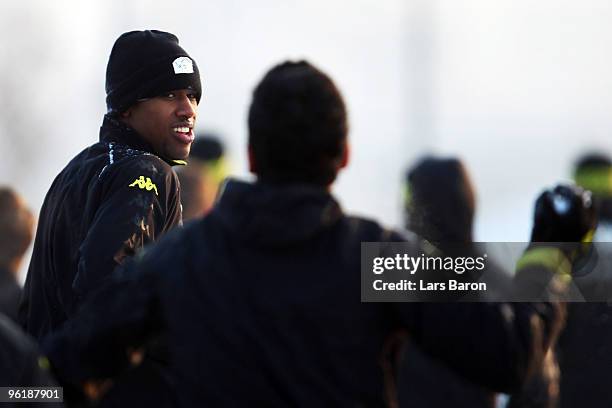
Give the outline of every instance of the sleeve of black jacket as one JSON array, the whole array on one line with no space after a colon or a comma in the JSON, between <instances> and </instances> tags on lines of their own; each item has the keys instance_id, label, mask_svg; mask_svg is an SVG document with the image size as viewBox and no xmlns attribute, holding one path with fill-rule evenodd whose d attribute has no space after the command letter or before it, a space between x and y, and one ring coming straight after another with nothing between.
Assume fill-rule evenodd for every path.
<instances>
[{"instance_id":1,"label":"sleeve of black jacket","mask_svg":"<svg viewBox=\"0 0 612 408\"><path fill-rule=\"evenodd\" d=\"M81 298L97 286L127 257L132 256L135 252L148 243L153 241L169 229L181 223L181 213L178 178L169 165L153 155L144 155L137 158L126 158L103 171L100 177L99 200L91 199L90 202L99 202L94 218L79 250L78 271L72 286Z\"/></svg>"},{"instance_id":2,"label":"sleeve of black jacket","mask_svg":"<svg viewBox=\"0 0 612 408\"><path fill-rule=\"evenodd\" d=\"M424 303L412 306L418 309L417 313L411 313L414 325L411 334L414 341L429 354L442 361L461 375L478 384L484 385L493 390L510 393L518 390L542 363L546 351L550 346L551 333L559 326L560 313L553 303L463 303L459 304L445 303Z\"/></svg>"},{"instance_id":3,"label":"sleeve of black jacket","mask_svg":"<svg viewBox=\"0 0 612 408\"><path fill-rule=\"evenodd\" d=\"M406 328L411 339L428 354L470 381L496 391L511 393L519 390L526 381L537 372L543 363L547 351L555 342L563 325L564 309L552 292L548 292L548 302L517 302L495 303L488 302L420 303L396 303L391 306L398 317L400 328ZM519 272L525 276L533 276L539 279L542 274L548 277L567 273L567 260L557 256L555 263L523 262ZM521 260L533 258L533 252L529 249ZM397 236L391 236L387 241L402 241Z\"/></svg>"},{"instance_id":4,"label":"sleeve of black jacket","mask_svg":"<svg viewBox=\"0 0 612 408\"><path fill-rule=\"evenodd\" d=\"M76 386L87 380L113 378L129 367L128 348L136 349L146 345L148 341L165 329L166 323L160 306L161 265L168 265L176 251L176 241L178 235L176 231L165 236L160 243L142 251L115 271L104 285L92 292L79 311L58 330L42 340L42 348L48 356L61 383Z\"/></svg>"},{"instance_id":5,"label":"sleeve of black jacket","mask_svg":"<svg viewBox=\"0 0 612 408\"><path fill-rule=\"evenodd\" d=\"M156 314L155 307L156 300L153 281L146 279L132 279L123 276L109 280L100 288L92 292L79 311L58 330L43 339L41 346L48 356L61 383L77 386L87 380L113 378L129 367L128 349L144 346L148 337L160 331L163 323Z\"/></svg>"}]
</instances>

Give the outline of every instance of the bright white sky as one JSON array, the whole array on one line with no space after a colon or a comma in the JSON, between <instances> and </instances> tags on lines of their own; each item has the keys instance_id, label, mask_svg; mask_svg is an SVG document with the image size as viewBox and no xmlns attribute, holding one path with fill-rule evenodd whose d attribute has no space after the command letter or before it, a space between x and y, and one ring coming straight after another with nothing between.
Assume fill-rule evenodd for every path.
<instances>
[{"instance_id":1,"label":"bright white sky","mask_svg":"<svg viewBox=\"0 0 612 408\"><path fill-rule=\"evenodd\" d=\"M235 174L245 175L246 113L252 88L268 68L286 58L307 58L332 75L345 95L350 112L353 162L334 189L346 209L396 225L400 223L400 180L407 165L424 152L459 155L472 173L479 196L476 238L485 241L521 241L528 240L532 202L540 189L568 176L575 156L592 147L612 152L612 124L608 114L612 107L612 28L612 3L606 0L541 0L536 2L524 0L394 0L226 1L222 2L190 1L159 2L119 0L99 2L70 0L6 2L0 4L0 94L0 145L5 159L0 164L0 182L15 185L37 212L51 181L73 155L96 140L104 110L104 72L109 51L118 34L133 29L158 28L176 33L203 73L204 95L198 119L200 129L213 130L225 135Z\"/></svg>"}]
</instances>

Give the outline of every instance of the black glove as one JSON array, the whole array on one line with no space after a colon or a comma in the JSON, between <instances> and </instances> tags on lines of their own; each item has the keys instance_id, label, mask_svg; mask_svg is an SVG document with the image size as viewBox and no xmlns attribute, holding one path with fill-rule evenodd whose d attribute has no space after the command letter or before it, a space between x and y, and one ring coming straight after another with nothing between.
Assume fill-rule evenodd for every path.
<instances>
[{"instance_id":1,"label":"black glove","mask_svg":"<svg viewBox=\"0 0 612 408\"><path fill-rule=\"evenodd\" d=\"M591 196L591 192L574 185L558 185L552 190L546 190L536 200L534 216L534 223L531 236L531 242L581 242L587 234L595 229L597 222L596 213Z\"/></svg>"}]
</instances>

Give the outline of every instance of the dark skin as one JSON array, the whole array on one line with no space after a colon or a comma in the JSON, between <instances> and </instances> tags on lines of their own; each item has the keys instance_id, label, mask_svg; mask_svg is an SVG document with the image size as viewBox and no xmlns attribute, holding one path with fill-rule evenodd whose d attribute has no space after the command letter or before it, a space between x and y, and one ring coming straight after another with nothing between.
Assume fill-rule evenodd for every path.
<instances>
[{"instance_id":1,"label":"dark skin","mask_svg":"<svg viewBox=\"0 0 612 408\"><path fill-rule=\"evenodd\" d=\"M189 89L182 89L168 92L159 96L138 101L121 114L121 120L133 129L152 146L156 154L169 160L181 160L187 158L194 138L193 129L196 120L198 103L194 92Z\"/></svg>"}]
</instances>

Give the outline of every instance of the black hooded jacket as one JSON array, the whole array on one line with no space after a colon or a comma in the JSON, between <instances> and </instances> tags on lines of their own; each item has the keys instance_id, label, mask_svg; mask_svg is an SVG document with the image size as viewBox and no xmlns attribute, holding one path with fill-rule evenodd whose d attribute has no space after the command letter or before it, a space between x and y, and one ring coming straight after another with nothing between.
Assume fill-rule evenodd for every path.
<instances>
[{"instance_id":1,"label":"black hooded jacket","mask_svg":"<svg viewBox=\"0 0 612 408\"><path fill-rule=\"evenodd\" d=\"M110 116L105 116L100 133L100 141L84 150L68 163L56 178L47 194L41 210L34 246L19 313L20 322L28 333L39 338L52 331L74 313L85 295L102 283L123 260L147 243L153 241L171 228L181 223L181 213L178 180L169 163L152 154L152 150L134 131Z\"/></svg>"},{"instance_id":2,"label":"black hooded jacket","mask_svg":"<svg viewBox=\"0 0 612 408\"><path fill-rule=\"evenodd\" d=\"M63 330L47 338L44 347L62 380L77 384L88 378L109 378L127 367L124 349L144 344L153 332L166 332L171 356L170 370L181 406L271 406L380 406L383 402L383 373L380 357L386 338L398 329L405 329L424 350L472 380L499 390L516 390L548 343L552 328L559 321L554 309L545 305L466 303L461 309L451 304L425 304L361 303L360 250L362 241L399 241L403 237L383 230L376 222L345 216L336 201L325 190L304 186L282 186L228 182L214 210L206 217L170 234L115 273L113 282L98 292Z\"/></svg>"}]
</instances>

